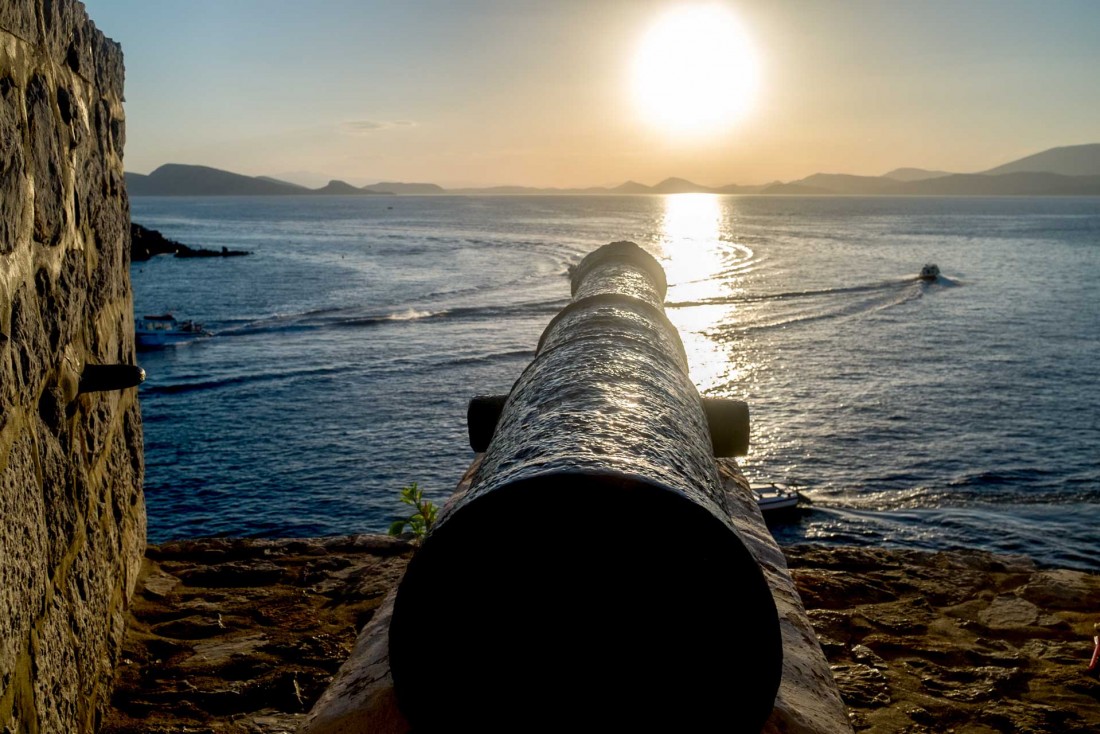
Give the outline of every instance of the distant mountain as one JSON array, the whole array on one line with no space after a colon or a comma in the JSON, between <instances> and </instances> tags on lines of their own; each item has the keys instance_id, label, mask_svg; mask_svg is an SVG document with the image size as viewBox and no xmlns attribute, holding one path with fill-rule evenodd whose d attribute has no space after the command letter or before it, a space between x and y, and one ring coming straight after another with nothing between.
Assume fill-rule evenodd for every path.
<instances>
[{"instance_id":1,"label":"distant mountain","mask_svg":"<svg viewBox=\"0 0 1100 734\"><path fill-rule=\"evenodd\" d=\"M305 189L300 193L305 193L317 195L366 195L389 194L393 192L368 190L356 187L346 182L338 180L331 180L327 185L319 189Z\"/></svg>"},{"instance_id":2,"label":"distant mountain","mask_svg":"<svg viewBox=\"0 0 1100 734\"><path fill-rule=\"evenodd\" d=\"M844 174L815 174L789 184L777 184L764 188L763 194L794 194L859 195L864 196L887 195L965 196L1081 195L1100 195L1100 144L1054 148L978 174L960 174L912 168L896 169L882 176L856 176Z\"/></svg>"},{"instance_id":3,"label":"distant mountain","mask_svg":"<svg viewBox=\"0 0 1100 734\"><path fill-rule=\"evenodd\" d=\"M646 194L653 193L651 187L639 183L634 181L628 181L609 190L610 193L621 194Z\"/></svg>"},{"instance_id":4,"label":"distant mountain","mask_svg":"<svg viewBox=\"0 0 1100 734\"><path fill-rule=\"evenodd\" d=\"M312 189L266 176L253 177L205 166L181 164L165 164L147 175L131 173L125 173L128 192L132 196L254 196L314 194L323 195L372 195L384 192L363 190L341 181L334 180L321 189Z\"/></svg>"},{"instance_id":5,"label":"distant mountain","mask_svg":"<svg viewBox=\"0 0 1100 734\"><path fill-rule=\"evenodd\" d=\"M542 189L534 187L520 186L495 186L493 187L470 187L445 190L445 193L466 195L470 194L477 195L523 195L552 194L568 193L568 190L554 189Z\"/></svg>"},{"instance_id":6,"label":"distant mountain","mask_svg":"<svg viewBox=\"0 0 1100 734\"><path fill-rule=\"evenodd\" d=\"M668 178L653 186L649 186L632 181L628 181L615 187L559 188L545 188L518 186L501 186L481 188L466 188L445 190L445 193L456 194L521 195L621 195L692 193L715 193L719 190L699 185L681 178Z\"/></svg>"},{"instance_id":7,"label":"distant mountain","mask_svg":"<svg viewBox=\"0 0 1100 734\"><path fill-rule=\"evenodd\" d=\"M892 195L963 196L1062 195L1100 195L1100 143L1054 148L977 174L955 174L943 171L914 168L897 168L882 176L817 173L797 181L748 186L733 184L717 187L703 186L682 178L668 178L651 187L631 180L614 187L562 188L544 188L521 186L445 189L433 183L382 182L358 188L342 181L333 180L320 189L311 189L266 176L251 177L203 166L167 164L147 175L126 173L126 183L132 196L153 195L181 196L196 195L351 195L374 194L410 195L624 195L696 193L786 195L844 195L867 196Z\"/></svg>"},{"instance_id":8,"label":"distant mountain","mask_svg":"<svg viewBox=\"0 0 1100 734\"><path fill-rule=\"evenodd\" d=\"M911 195L924 195L943 196L954 195L973 196L1068 195L1100 195L1100 176L1067 176L1049 173L1018 172L997 175L979 174L958 174L904 184L903 193Z\"/></svg>"},{"instance_id":9,"label":"distant mountain","mask_svg":"<svg viewBox=\"0 0 1100 734\"><path fill-rule=\"evenodd\" d=\"M177 164L165 164L146 176L126 173L127 189L132 196L154 195L175 196L264 195L290 195L303 193L303 189L293 184L247 176L204 166Z\"/></svg>"},{"instance_id":10,"label":"distant mountain","mask_svg":"<svg viewBox=\"0 0 1100 734\"><path fill-rule=\"evenodd\" d=\"M831 195L836 193L828 190L796 183L787 183L777 182L764 187L760 193L766 195Z\"/></svg>"},{"instance_id":11,"label":"distant mountain","mask_svg":"<svg viewBox=\"0 0 1100 734\"><path fill-rule=\"evenodd\" d=\"M795 185L826 191L836 194L851 195L892 195L902 193L902 183L889 178L861 176L845 174L828 174L818 173L794 182Z\"/></svg>"},{"instance_id":12,"label":"distant mountain","mask_svg":"<svg viewBox=\"0 0 1100 734\"><path fill-rule=\"evenodd\" d=\"M424 183L381 182L361 187L365 191L403 195L420 195L443 194L447 192L437 184Z\"/></svg>"},{"instance_id":13,"label":"distant mountain","mask_svg":"<svg viewBox=\"0 0 1100 734\"><path fill-rule=\"evenodd\" d=\"M950 172L907 167L905 168L897 168L883 175L882 177L904 182L917 181L952 175Z\"/></svg>"},{"instance_id":14,"label":"distant mountain","mask_svg":"<svg viewBox=\"0 0 1100 734\"><path fill-rule=\"evenodd\" d=\"M285 180L270 176L256 176L257 179L295 187L304 190L309 190L308 187L296 183L285 181Z\"/></svg>"},{"instance_id":15,"label":"distant mountain","mask_svg":"<svg viewBox=\"0 0 1100 734\"><path fill-rule=\"evenodd\" d=\"M994 175L1023 172L1053 173L1068 176L1100 176L1100 144L1086 144L1073 146L1057 147L1013 161L983 172L987 175Z\"/></svg>"},{"instance_id":16,"label":"distant mountain","mask_svg":"<svg viewBox=\"0 0 1100 734\"><path fill-rule=\"evenodd\" d=\"M1039 196L1062 195L1100 195L1100 176L1063 176L1045 173L1014 173L998 175L972 174L956 174L916 181L903 182L877 177L840 176L833 174L818 174L794 183L776 183L759 192L767 195L849 195L868 196L891 195L956 196Z\"/></svg>"},{"instance_id":17,"label":"distant mountain","mask_svg":"<svg viewBox=\"0 0 1100 734\"><path fill-rule=\"evenodd\" d=\"M650 188L650 193L665 194L690 193L710 193L713 191L708 187L701 186L685 179L672 177L674 178L667 178Z\"/></svg>"},{"instance_id":18,"label":"distant mountain","mask_svg":"<svg viewBox=\"0 0 1100 734\"><path fill-rule=\"evenodd\" d=\"M746 185L730 184L725 186L714 188L712 192L720 194L755 194L762 193L767 185Z\"/></svg>"}]
</instances>

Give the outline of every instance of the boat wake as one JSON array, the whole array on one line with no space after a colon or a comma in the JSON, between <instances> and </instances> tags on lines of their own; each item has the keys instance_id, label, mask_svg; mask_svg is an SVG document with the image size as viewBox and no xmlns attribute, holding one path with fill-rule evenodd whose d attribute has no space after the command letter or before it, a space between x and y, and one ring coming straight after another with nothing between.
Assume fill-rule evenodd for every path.
<instances>
[{"instance_id":1,"label":"boat wake","mask_svg":"<svg viewBox=\"0 0 1100 734\"><path fill-rule=\"evenodd\" d=\"M220 337L336 329L370 328L399 323L433 320L476 321L495 319L550 315L558 312L568 301L564 298L511 304L466 306L447 308L437 308L414 306L402 308L377 310L364 307L332 308L317 309L294 314L281 314L237 324L213 324L213 332Z\"/></svg>"},{"instance_id":2,"label":"boat wake","mask_svg":"<svg viewBox=\"0 0 1100 734\"><path fill-rule=\"evenodd\" d=\"M699 306L719 305L796 300L819 297L830 297L848 294L873 293L902 290L913 285L915 279L885 281L872 284L846 287L758 294L742 294L693 300L665 302L665 308L687 308Z\"/></svg>"},{"instance_id":3,"label":"boat wake","mask_svg":"<svg viewBox=\"0 0 1100 734\"><path fill-rule=\"evenodd\" d=\"M403 311L390 313L384 320L397 321L408 321L434 317L444 312L435 312L428 310L419 310L410 308Z\"/></svg>"},{"instance_id":4,"label":"boat wake","mask_svg":"<svg viewBox=\"0 0 1100 734\"><path fill-rule=\"evenodd\" d=\"M858 317L893 309L923 297L927 291L928 284L913 278L846 287L762 294L749 294L670 303L666 307L678 309L712 306L728 307L728 313L716 327L702 332L709 337L719 341L727 340L756 332L788 328L817 322Z\"/></svg>"}]
</instances>

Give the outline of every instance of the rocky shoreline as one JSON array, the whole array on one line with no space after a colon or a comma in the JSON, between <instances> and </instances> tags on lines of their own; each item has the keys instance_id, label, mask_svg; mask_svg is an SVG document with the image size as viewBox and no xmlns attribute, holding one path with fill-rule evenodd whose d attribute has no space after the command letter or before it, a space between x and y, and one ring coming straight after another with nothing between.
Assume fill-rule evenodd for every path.
<instances>
[{"instance_id":1,"label":"rocky shoreline","mask_svg":"<svg viewBox=\"0 0 1100 734\"><path fill-rule=\"evenodd\" d=\"M146 261L157 255L166 254L171 254L178 258L237 257L251 255L251 251L235 250L230 250L224 246L219 250L200 247L193 248L165 237L159 231L131 222L130 226L131 238L131 262L137 262Z\"/></svg>"},{"instance_id":2,"label":"rocky shoreline","mask_svg":"<svg viewBox=\"0 0 1100 734\"><path fill-rule=\"evenodd\" d=\"M1100 730L1100 683L1085 670L1092 650L1093 623L1100 621L1100 574L1041 568L1026 558L971 551L933 553L872 548L793 546L782 549L858 732L1090 732ZM321 539L201 539L149 547L131 610L111 707L101 731L110 734L185 732L219 734L293 732L352 648L359 628L369 620L401 573L414 548L408 541L384 536L364 535Z\"/></svg>"}]
</instances>

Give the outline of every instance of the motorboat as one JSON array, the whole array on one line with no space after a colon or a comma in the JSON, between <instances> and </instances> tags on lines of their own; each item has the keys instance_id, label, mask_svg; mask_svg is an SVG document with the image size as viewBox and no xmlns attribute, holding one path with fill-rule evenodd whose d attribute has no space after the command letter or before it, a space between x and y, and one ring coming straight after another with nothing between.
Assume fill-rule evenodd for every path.
<instances>
[{"instance_id":1,"label":"motorboat","mask_svg":"<svg viewBox=\"0 0 1100 734\"><path fill-rule=\"evenodd\" d=\"M180 321L169 313L158 315L147 315L135 322L135 334L138 348L151 349L188 342L200 337L210 335L202 329L202 325L190 320Z\"/></svg>"},{"instance_id":2,"label":"motorboat","mask_svg":"<svg viewBox=\"0 0 1100 734\"><path fill-rule=\"evenodd\" d=\"M940 270L936 264L925 264L922 268L919 275L919 279L925 281L935 281L940 275Z\"/></svg>"},{"instance_id":3,"label":"motorboat","mask_svg":"<svg viewBox=\"0 0 1100 734\"><path fill-rule=\"evenodd\" d=\"M802 501L806 499L803 495L791 486L775 482L765 483L752 482L750 486L750 490L759 508L766 518L795 512Z\"/></svg>"}]
</instances>

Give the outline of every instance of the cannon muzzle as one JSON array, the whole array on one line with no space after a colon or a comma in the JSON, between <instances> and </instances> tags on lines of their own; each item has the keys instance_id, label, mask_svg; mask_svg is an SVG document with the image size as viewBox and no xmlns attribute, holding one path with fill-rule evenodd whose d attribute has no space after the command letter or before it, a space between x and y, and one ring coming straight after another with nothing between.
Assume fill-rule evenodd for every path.
<instances>
[{"instance_id":1,"label":"cannon muzzle","mask_svg":"<svg viewBox=\"0 0 1100 734\"><path fill-rule=\"evenodd\" d=\"M776 609L762 572L735 530L714 459L715 448L702 399L688 377L687 361L678 333L664 314L665 274L657 262L634 243L617 242L592 252L573 270L573 300L546 328L533 361L491 414L493 430L469 489L450 501L409 566L399 588L390 630L390 661L398 703L416 731L640 730L758 732L771 711L780 678L782 653Z\"/></svg>"}]
</instances>

